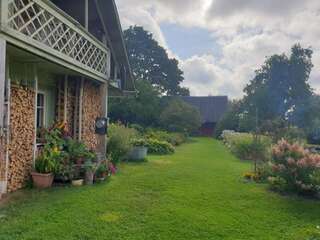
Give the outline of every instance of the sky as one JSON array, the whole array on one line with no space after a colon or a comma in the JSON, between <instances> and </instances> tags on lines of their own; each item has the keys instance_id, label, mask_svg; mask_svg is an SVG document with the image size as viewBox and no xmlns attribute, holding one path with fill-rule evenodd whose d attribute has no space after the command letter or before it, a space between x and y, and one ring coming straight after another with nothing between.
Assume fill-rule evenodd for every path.
<instances>
[{"instance_id":1,"label":"sky","mask_svg":"<svg viewBox=\"0 0 320 240\"><path fill-rule=\"evenodd\" d=\"M254 71L263 64L267 56L284 53L290 54L291 46L298 42L304 47L312 47L314 52L313 59L314 67L310 79L310 83L315 92L320 93L320 0L116 0L123 29L127 28L132 25L138 25L153 33L154 37L167 51L170 57L176 57L179 61L180 67L184 72L185 79L183 85L189 88L193 96L226 95L232 98L240 98L243 94L243 89L254 75Z\"/></svg>"}]
</instances>

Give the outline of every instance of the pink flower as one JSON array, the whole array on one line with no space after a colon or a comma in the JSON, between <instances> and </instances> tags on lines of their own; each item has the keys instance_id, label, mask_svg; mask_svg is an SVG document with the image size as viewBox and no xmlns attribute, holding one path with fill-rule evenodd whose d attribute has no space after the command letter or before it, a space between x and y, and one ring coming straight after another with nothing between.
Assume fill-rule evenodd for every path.
<instances>
[{"instance_id":1,"label":"pink flower","mask_svg":"<svg viewBox=\"0 0 320 240\"><path fill-rule=\"evenodd\" d=\"M296 162L293 158L288 158L287 161L288 165L291 166L295 166Z\"/></svg>"}]
</instances>

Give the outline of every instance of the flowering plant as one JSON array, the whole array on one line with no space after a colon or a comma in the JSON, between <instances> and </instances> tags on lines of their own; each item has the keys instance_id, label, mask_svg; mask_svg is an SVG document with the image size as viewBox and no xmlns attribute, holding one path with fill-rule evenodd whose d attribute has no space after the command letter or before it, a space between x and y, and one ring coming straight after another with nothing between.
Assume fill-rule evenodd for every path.
<instances>
[{"instance_id":1,"label":"flowering plant","mask_svg":"<svg viewBox=\"0 0 320 240\"><path fill-rule=\"evenodd\" d=\"M304 194L315 194L319 192L320 188L320 155L311 153L298 144L291 144L284 140L280 140L277 145L273 147L272 152L272 175L269 179L269 181L273 187L279 190L292 191ZM279 189L279 185L281 189Z\"/></svg>"}]
</instances>

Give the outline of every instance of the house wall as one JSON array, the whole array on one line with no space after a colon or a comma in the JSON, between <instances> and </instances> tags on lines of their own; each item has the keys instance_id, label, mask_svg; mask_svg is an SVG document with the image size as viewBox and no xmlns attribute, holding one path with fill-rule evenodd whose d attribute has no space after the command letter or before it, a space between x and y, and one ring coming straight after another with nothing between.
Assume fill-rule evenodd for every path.
<instances>
[{"instance_id":1,"label":"house wall","mask_svg":"<svg viewBox=\"0 0 320 240\"><path fill-rule=\"evenodd\" d=\"M101 101L102 103L101 92L101 86L87 80L86 80L84 84L83 99L83 104L82 137L82 141L91 149L99 152L99 148L103 142L103 138L95 134L95 122L96 118L103 116L103 111Z\"/></svg>"},{"instance_id":2,"label":"house wall","mask_svg":"<svg viewBox=\"0 0 320 240\"><path fill-rule=\"evenodd\" d=\"M8 192L14 191L23 187L28 179L33 165L33 149L35 133L35 120L34 116L35 112L35 93L33 89L20 86L11 86L11 98L10 127L11 133L9 147L9 159L8 182Z\"/></svg>"}]
</instances>

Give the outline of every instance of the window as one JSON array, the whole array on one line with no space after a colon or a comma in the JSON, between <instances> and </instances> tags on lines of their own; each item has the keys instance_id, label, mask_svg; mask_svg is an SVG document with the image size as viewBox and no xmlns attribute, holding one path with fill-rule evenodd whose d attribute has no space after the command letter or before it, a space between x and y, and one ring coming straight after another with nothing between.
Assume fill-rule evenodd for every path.
<instances>
[{"instance_id":1,"label":"window","mask_svg":"<svg viewBox=\"0 0 320 240\"><path fill-rule=\"evenodd\" d=\"M43 93L38 93L37 96L37 129L45 127L45 94Z\"/></svg>"}]
</instances>

